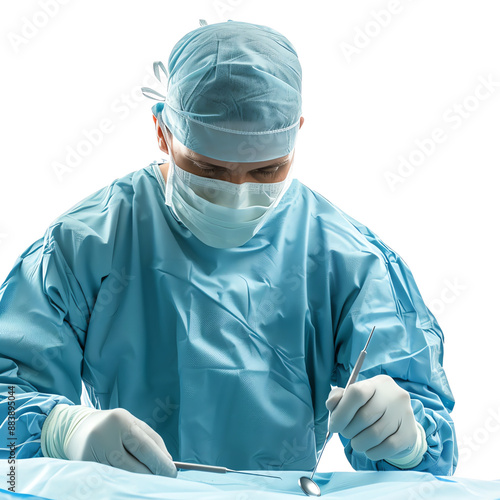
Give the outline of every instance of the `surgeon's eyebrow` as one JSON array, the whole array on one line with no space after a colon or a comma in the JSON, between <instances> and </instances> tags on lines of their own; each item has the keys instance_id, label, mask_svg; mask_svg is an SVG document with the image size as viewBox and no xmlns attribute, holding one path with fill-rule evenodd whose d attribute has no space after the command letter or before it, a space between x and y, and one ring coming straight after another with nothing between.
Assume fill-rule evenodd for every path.
<instances>
[{"instance_id":1,"label":"surgeon's eyebrow","mask_svg":"<svg viewBox=\"0 0 500 500\"><path fill-rule=\"evenodd\" d=\"M186 155L190 160L196 164L213 168L221 170L232 170L221 166L209 163L194 157L188 153ZM287 159L268 165L263 166L252 170L263 170L280 167L288 163L290 160L288 157Z\"/></svg>"}]
</instances>

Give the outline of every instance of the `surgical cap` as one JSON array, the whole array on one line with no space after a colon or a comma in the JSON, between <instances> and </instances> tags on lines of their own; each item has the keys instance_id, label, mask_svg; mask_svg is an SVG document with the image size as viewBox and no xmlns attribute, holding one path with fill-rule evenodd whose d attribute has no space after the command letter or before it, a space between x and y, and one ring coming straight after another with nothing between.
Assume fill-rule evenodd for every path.
<instances>
[{"instance_id":1,"label":"surgical cap","mask_svg":"<svg viewBox=\"0 0 500 500\"><path fill-rule=\"evenodd\" d=\"M258 162L286 156L293 150L300 122L301 112L301 86L302 72L296 51L286 37L269 27L243 22L230 21L202 26L183 36L173 48L168 61L168 80L165 100L153 106L153 113L162 120L178 141L196 153L218 160L232 162Z\"/></svg>"}]
</instances>

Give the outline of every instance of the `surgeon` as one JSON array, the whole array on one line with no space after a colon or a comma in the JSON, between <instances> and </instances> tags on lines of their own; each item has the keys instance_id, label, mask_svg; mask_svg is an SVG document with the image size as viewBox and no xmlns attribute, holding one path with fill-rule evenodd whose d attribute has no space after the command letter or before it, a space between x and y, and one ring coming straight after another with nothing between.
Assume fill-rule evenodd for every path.
<instances>
[{"instance_id":1,"label":"surgeon","mask_svg":"<svg viewBox=\"0 0 500 500\"><path fill-rule=\"evenodd\" d=\"M294 177L294 148L303 119L301 111L301 67L294 47L284 36L267 26L230 21L200 27L186 34L173 48L166 67L159 62L153 67L166 92L143 88L145 94L158 100L152 110L159 147L167 157L131 172L76 204L52 223L43 235L21 254L0 289L1 459L9 455L9 425L15 424L17 458L42 457L95 461L138 473L177 476L173 461L217 465L242 470L312 470L325 437L331 410L330 431L338 433L354 470L409 470L452 475L457 465L457 445L451 413L455 402L443 369L443 332L424 303L406 263L374 233ZM377 328L357 382L344 392L346 382L373 326ZM325 173L335 167L324 162Z\"/></svg>"}]
</instances>

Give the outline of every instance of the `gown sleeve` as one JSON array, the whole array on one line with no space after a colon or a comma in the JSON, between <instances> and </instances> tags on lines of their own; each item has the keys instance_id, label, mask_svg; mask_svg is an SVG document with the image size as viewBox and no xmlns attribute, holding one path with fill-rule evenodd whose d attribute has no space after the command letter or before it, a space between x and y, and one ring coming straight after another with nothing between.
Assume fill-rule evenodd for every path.
<instances>
[{"instance_id":1,"label":"gown sleeve","mask_svg":"<svg viewBox=\"0 0 500 500\"><path fill-rule=\"evenodd\" d=\"M90 314L104 273L98 273L107 263L109 242L94 243L103 238L96 229L105 218L101 209L107 198L103 190L77 204L74 211L93 221L94 229L71 215L64 214L48 228L44 235L21 254L0 289L0 459L9 458L10 444L15 443L15 459L41 457L41 430L47 416L57 403L81 404L83 355ZM9 397L15 403L9 405Z\"/></svg>"},{"instance_id":2,"label":"gown sleeve","mask_svg":"<svg viewBox=\"0 0 500 500\"><path fill-rule=\"evenodd\" d=\"M381 374L390 375L397 384L409 393L415 418L425 429L428 448L420 464L411 470L429 472L435 475L452 475L456 469L458 454L454 424L450 415L454 405L454 399L443 368L443 334L435 318L425 305L411 272L405 262L366 227L343 214L369 246L356 253L355 277L349 281L354 284L348 292L334 334L336 368L332 378L332 384L344 387L373 326L376 326L358 381ZM371 461L365 454L353 450L349 441L339 434L346 456L355 470L399 470L385 461Z\"/></svg>"}]
</instances>

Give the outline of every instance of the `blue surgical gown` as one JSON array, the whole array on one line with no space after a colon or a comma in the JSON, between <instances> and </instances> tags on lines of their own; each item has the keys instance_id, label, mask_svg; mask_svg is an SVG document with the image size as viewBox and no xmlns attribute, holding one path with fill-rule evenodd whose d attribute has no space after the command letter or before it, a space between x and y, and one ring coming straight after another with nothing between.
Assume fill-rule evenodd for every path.
<instances>
[{"instance_id":1,"label":"blue surgical gown","mask_svg":"<svg viewBox=\"0 0 500 500\"><path fill-rule=\"evenodd\" d=\"M377 325L359 380L386 373L410 394L414 414L427 433L428 450L417 470L443 475L455 472L458 448L450 413L455 403L443 367L443 334L433 315L426 307L406 263L367 228L296 178L262 229L242 247L220 250L201 243L174 215L165 203L165 184L156 161L121 178L84 199L55 220L41 237L22 253L0 289L0 372L1 394L0 459L9 454L8 388L15 393L16 458L42 457L40 442L42 424L56 403L81 404L82 380L93 406L101 409L124 408L159 432L174 460L218 465L236 469L312 470L327 429L326 401L332 385L344 386L373 325ZM370 461L341 437L347 457L356 470L397 470L385 461Z\"/></svg>"}]
</instances>

